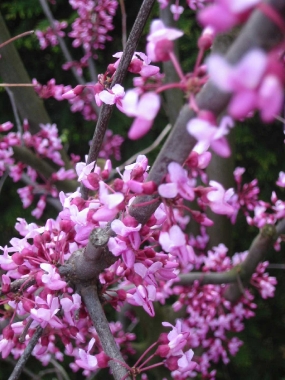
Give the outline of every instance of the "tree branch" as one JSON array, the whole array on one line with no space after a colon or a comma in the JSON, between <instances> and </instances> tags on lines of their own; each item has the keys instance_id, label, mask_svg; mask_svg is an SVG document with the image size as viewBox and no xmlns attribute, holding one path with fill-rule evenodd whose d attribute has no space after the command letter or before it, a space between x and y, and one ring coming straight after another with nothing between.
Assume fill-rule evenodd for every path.
<instances>
[{"instance_id":1,"label":"tree branch","mask_svg":"<svg viewBox=\"0 0 285 380\"><path fill-rule=\"evenodd\" d=\"M38 341L43 332L43 328L40 326L38 326L34 334L24 350L24 352L19 359L13 371L8 380L17 380L19 377L25 365Z\"/></svg>"},{"instance_id":2,"label":"tree branch","mask_svg":"<svg viewBox=\"0 0 285 380\"><path fill-rule=\"evenodd\" d=\"M263 260L265 255L270 247L277 237L277 230L281 231L281 227L276 227L273 225L265 225L257 236L253 241L251 245L245 260L241 264L239 267L239 279L242 280L242 285L245 286L248 284L259 262ZM233 303L237 301L242 294L241 288L237 281L232 284L226 289L225 294L226 299ZM282 225L285 223L282 221Z\"/></svg>"},{"instance_id":3,"label":"tree branch","mask_svg":"<svg viewBox=\"0 0 285 380\"><path fill-rule=\"evenodd\" d=\"M106 318L105 314L98 296L97 289L95 284L91 284L84 286L80 285L79 290L82 296L84 302L94 326L98 335L102 346L105 353L110 357L114 359L118 360L123 363L125 362L110 330L109 324ZM115 380L120 380L123 378L127 380L131 380L129 376L127 378L128 371L125 367L117 362L111 360L109 363Z\"/></svg>"},{"instance_id":4,"label":"tree branch","mask_svg":"<svg viewBox=\"0 0 285 380\"><path fill-rule=\"evenodd\" d=\"M118 67L115 74L114 78L112 82L112 87L116 84L122 84L127 72L128 67L130 63L137 46L139 40L142 33L150 12L154 3L154 0L144 0L140 9L138 15L134 24L127 42L126 47L122 56ZM103 140L109 121L111 117L114 105L103 104L99 116L92 140L88 156L87 164L97 160L97 159ZM81 189L82 198L87 199L88 195L88 191L82 184Z\"/></svg>"}]
</instances>

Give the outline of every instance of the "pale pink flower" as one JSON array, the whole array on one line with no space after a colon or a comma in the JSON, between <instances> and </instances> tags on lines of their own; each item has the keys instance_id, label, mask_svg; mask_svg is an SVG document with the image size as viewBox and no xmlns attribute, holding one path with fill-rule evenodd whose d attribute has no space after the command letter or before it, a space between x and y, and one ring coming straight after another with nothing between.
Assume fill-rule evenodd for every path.
<instances>
[{"instance_id":1,"label":"pale pink flower","mask_svg":"<svg viewBox=\"0 0 285 380\"><path fill-rule=\"evenodd\" d=\"M78 351L78 353L79 359L76 359L75 362L79 367L90 371L94 371L97 367L98 369L98 362L96 356L89 354L95 342L95 338L92 338L89 343L88 346L87 351L84 350L80 348Z\"/></svg>"},{"instance_id":2,"label":"pale pink flower","mask_svg":"<svg viewBox=\"0 0 285 380\"><path fill-rule=\"evenodd\" d=\"M67 284L66 282L60 279L60 276L55 267L50 264L46 263L41 263L40 266L43 270L48 273L42 275L42 282L47 285L45 286L48 288L52 290L56 290L63 289Z\"/></svg>"},{"instance_id":3,"label":"pale pink flower","mask_svg":"<svg viewBox=\"0 0 285 380\"><path fill-rule=\"evenodd\" d=\"M225 191L225 190L222 185L215 181L210 181L209 184L214 188L209 192L208 192L206 196L209 202L209 206L214 213L219 214L224 214L230 216L235 212L235 211L234 207L229 204L228 202L234 194L234 190L232 188Z\"/></svg>"},{"instance_id":4,"label":"pale pink flower","mask_svg":"<svg viewBox=\"0 0 285 380\"><path fill-rule=\"evenodd\" d=\"M156 66L150 65L151 60L147 56L147 55L141 52L135 52L135 53L132 58L131 62L127 70L133 73L137 73L146 78L154 75L158 73L160 69ZM119 52L115 54L114 53L113 57L120 58L114 63L113 67L117 69L120 61L120 59L123 53Z\"/></svg>"},{"instance_id":5,"label":"pale pink flower","mask_svg":"<svg viewBox=\"0 0 285 380\"><path fill-rule=\"evenodd\" d=\"M131 117L137 117L132 124L128 134L128 137L133 140L139 139L145 135L149 131L158 112L160 107L160 97L156 93L152 92L148 92L143 94L139 97L139 91L135 90L128 90L122 102L122 107L119 109L128 116Z\"/></svg>"},{"instance_id":6,"label":"pale pink flower","mask_svg":"<svg viewBox=\"0 0 285 380\"><path fill-rule=\"evenodd\" d=\"M6 122L2 124L0 124L0 132L6 132L13 128L13 124L12 123L8 121L9 122Z\"/></svg>"},{"instance_id":7,"label":"pale pink flower","mask_svg":"<svg viewBox=\"0 0 285 380\"><path fill-rule=\"evenodd\" d=\"M178 194L184 198L190 201L194 199L194 195L193 182L188 178L188 174L186 170L181 167L181 165L175 162L171 162L168 166L169 178L169 183L165 184L161 184L158 188L158 191L161 196L165 198L175 198Z\"/></svg>"},{"instance_id":8,"label":"pale pink flower","mask_svg":"<svg viewBox=\"0 0 285 380\"><path fill-rule=\"evenodd\" d=\"M183 7L175 4L171 4L170 9L170 10L172 13L174 17L174 20L177 21L182 13L183 13L184 9Z\"/></svg>"},{"instance_id":9,"label":"pale pink flower","mask_svg":"<svg viewBox=\"0 0 285 380\"><path fill-rule=\"evenodd\" d=\"M40 325L44 328L49 324L51 327L56 328L62 328L62 323L56 315L60 309L59 308L59 302L58 297L54 297L53 295L49 294L47 295L47 299L46 301L41 298L42 297L37 296L35 297L35 301L38 308L33 308L30 310L30 314L32 318L36 321L40 323ZM40 305L44 305L41 308Z\"/></svg>"},{"instance_id":10,"label":"pale pink flower","mask_svg":"<svg viewBox=\"0 0 285 380\"><path fill-rule=\"evenodd\" d=\"M95 98L98 106L99 106L103 103L110 105L116 104L121 106L121 102L125 94L124 88L120 85L119 84L115 84L112 88L108 90L104 90L95 95Z\"/></svg>"},{"instance_id":11,"label":"pale pink flower","mask_svg":"<svg viewBox=\"0 0 285 380\"><path fill-rule=\"evenodd\" d=\"M161 20L155 20L151 22L150 33L147 38L148 43L146 49L147 55L153 62L160 61L168 61L170 58L169 53L173 52L174 45L172 41L182 36L183 32L174 28L167 28Z\"/></svg>"},{"instance_id":12,"label":"pale pink flower","mask_svg":"<svg viewBox=\"0 0 285 380\"><path fill-rule=\"evenodd\" d=\"M184 373L188 371L192 371L197 365L198 364L192 361L194 355L194 351L191 349L190 349L184 353L183 354L181 358L179 358L177 364L178 364L178 368L177 371Z\"/></svg>"},{"instance_id":13,"label":"pale pink flower","mask_svg":"<svg viewBox=\"0 0 285 380\"><path fill-rule=\"evenodd\" d=\"M225 115L222 119L219 127L215 126L209 121L198 118L194 118L189 121L187 125L187 130L198 142L194 148L196 152L201 153L205 152L210 146L215 153L223 157L228 157L231 153L229 145L225 137L223 137L229 133L229 129L233 127L233 122L231 118Z\"/></svg>"},{"instance_id":14,"label":"pale pink flower","mask_svg":"<svg viewBox=\"0 0 285 380\"><path fill-rule=\"evenodd\" d=\"M277 58L272 55L269 57L261 50L255 49L248 52L239 62L234 65L230 65L223 57L216 55L211 56L208 61L208 69L211 80L223 91L232 93L232 97L229 104L228 109L230 115L237 119L243 118L256 109L260 110L262 119L267 122L273 120L275 115L279 112L283 103L283 88L282 84L283 78L283 71L277 62Z\"/></svg>"},{"instance_id":15,"label":"pale pink flower","mask_svg":"<svg viewBox=\"0 0 285 380\"><path fill-rule=\"evenodd\" d=\"M172 329L168 334L167 336L169 341L168 345L170 349L168 356L175 355L179 355L183 354L182 350L187 343L187 340L190 334L190 332L186 329L181 320L178 319L175 326L167 322L162 322L162 325L166 327L171 327Z\"/></svg>"},{"instance_id":16,"label":"pale pink flower","mask_svg":"<svg viewBox=\"0 0 285 380\"><path fill-rule=\"evenodd\" d=\"M153 301L155 301L156 297L156 289L154 285L148 285L146 286L140 285L136 288L136 292L132 295L133 296L128 298L128 302L135 305L142 306L147 313L151 316L154 317L155 314L153 305Z\"/></svg>"},{"instance_id":17,"label":"pale pink flower","mask_svg":"<svg viewBox=\"0 0 285 380\"><path fill-rule=\"evenodd\" d=\"M285 187L285 174L282 170L279 174L278 180L276 181L276 185L281 187Z\"/></svg>"},{"instance_id":18,"label":"pale pink flower","mask_svg":"<svg viewBox=\"0 0 285 380\"><path fill-rule=\"evenodd\" d=\"M216 32L224 32L230 29L234 26L239 23L244 22L249 15L251 10L261 1L259 0L216 0L213 5L203 8L198 15L198 19L202 24L204 26L210 26L214 28Z\"/></svg>"}]
</instances>

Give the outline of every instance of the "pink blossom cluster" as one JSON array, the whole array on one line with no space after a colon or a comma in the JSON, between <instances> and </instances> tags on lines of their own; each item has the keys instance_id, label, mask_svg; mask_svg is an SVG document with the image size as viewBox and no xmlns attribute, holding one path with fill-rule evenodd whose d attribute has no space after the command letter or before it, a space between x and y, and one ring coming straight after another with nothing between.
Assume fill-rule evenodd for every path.
<instances>
[{"instance_id":1,"label":"pink blossom cluster","mask_svg":"<svg viewBox=\"0 0 285 380\"><path fill-rule=\"evenodd\" d=\"M65 86L61 84L56 84L55 79L49 80L46 85L42 85L36 81L38 80L33 79L33 82L35 90L41 98L46 99L52 97L59 101L67 99L71 105L70 109L73 112L80 112L85 120L97 120L97 114L94 107L94 92L92 86L86 86L86 89L81 86L82 90L76 97L71 98L64 95L73 89L70 85Z\"/></svg>"},{"instance_id":2,"label":"pink blossom cluster","mask_svg":"<svg viewBox=\"0 0 285 380\"><path fill-rule=\"evenodd\" d=\"M184 8L181 4L180 6L181 1L179 0L175 0L175 3L171 4L169 0L158 0L161 9L163 9L170 5L170 11L172 12L174 21L177 21L182 13L184 12ZM213 2L213 0L186 0L186 2L189 8L193 10L197 10L203 8L208 4Z\"/></svg>"},{"instance_id":3,"label":"pink blossom cluster","mask_svg":"<svg viewBox=\"0 0 285 380\"><path fill-rule=\"evenodd\" d=\"M82 98L84 93L88 93L92 99L93 95L98 106L101 106L103 103L111 105L116 104L120 111L131 117L136 117L130 128L128 136L131 139L138 139L147 133L151 127L160 107L160 97L153 91L148 92L145 89L148 80L160 80L159 69L157 66L150 65L151 61L148 56L141 52L135 52L128 69L129 72L141 75L133 80L137 84L137 89L128 90L126 94L122 85L116 84L111 88L111 84L122 55L121 51L113 55L117 60L114 64L109 64L105 73L98 75L98 82L95 84L90 84L86 86L79 85L72 89L68 89L63 95L63 98L68 100L73 103L72 110L80 110L75 107L78 105L86 106L86 102Z\"/></svg>"},{"instance_id":4,"label":"pink blossom cluster","mask_svg":"<svg viewBox=\"0 0 285 380\"><path fill-rule=\"evenodd\" d=\"M49 26L45 31L37 30L35 32L40 44L41 49L45 49L49 46L56 46L58 43L58 38L56 37L64 37L66 33L61 30L67 28L68 24L66 21L54 21L53 27Z\"/></svg>"},{"instance_id":5,"label":"pink blossom cluster","mask_svg":"<svg viewBox=\"0 0 285 380\"><path fill-rule=\"evenodd\" d=\"M37 202L36 208L32 211L32 215L37 218L40 218L46 206L46 200L48 196L58 197L58 192L55 186L55 182L70 179L74 179L76 175L73 169L66 170L62 167L47 180L43 177L42 173L38 172L29 165L21 162L16 162L13 156L13 147L28 148L35 152L36 156L40 159L47 158L59 166L64 166L60 153L62 146L61 141L58 135L58 131L55 124L40 125L40 131L34 135L30 134L28 122L25 120L23 124L23 133L10 131L8 134L0 136L0 155L1 159L0 170L0 177L7 171L15 183L23 179L28 185L17 190L22 201L24 208L29 207L35 198L39 198ZM13 127L13 123L7 122L1 125L4 133ZM38 179L40 183L37 183Z\"/></svg>"},{"instance_id":6,"label":"pink blossom cluster","mask_svg":"<svg viewBox=\"0 0 285 380\"><path fill-rule=\"evenodd\" d=\"M78 294L73 293L73 291L64 280L60 278L57 267L65 261L78 246L74 241L74 230L71 223L61 220L48 220L44 227L38 227L35 223L29 224L19 217L16 229L23 238L15 238L11 240L11 248L1 247L3 254L0 259L0 265L6 273L2 277L2 295L1 304L6 305L3 317L10 319L9 325L5 327L1 335L0 350L4 358L11 354L17 359L21 355L37 326L45 327L45 334L41 337L32 354L46 366L52 355L59 360L63 360L63 354L73 357L72 370L83 369L87 377L90 372L106 366L109 359L103 352L100 342ZM110 323L111 330L117 343L130 354L134 352L128 345L134 338L134 334L126 333L122 334L122 327L120 323ZM16 294L12 288L12 280L18 280L18 286ZM64 352L57 346L56 341L64 343ZM21 320L15 319L17 315Z\"/></svg>"},{"instance_id":7,"label":"pink blossom cluster","mask_svg":"<svg viewBox=\"0 0 285 380\"><path fill-rule=\"evenodd\" d=\"M247 223L252 226L255 226L261 228L267 224L276 224L278 221L283 219L285 215L285 202L277 196L276 192L274 190L272 193L270 202L266 202L258 198L260 191L257 179L253 180L249 183L242 184L242 176L246 169L238 167L234 172L234 176L237 186L237 188L230 201L231 204L235 210L231 218L234 224L238 213L240 210L245 215ZM279 177L276 183L278 186L283 187L282 182L283 172L279 172ZM280 246L277 244L276 249Z\"/></svg>"},{"instance_id":8,"label":"pink blossom cluster","mask_svg":"<svg viewBox=\"0 0 285 380\"><path fill-rule=\"evenodd\" d=\"M104 49L106 41L110 41L112 39L109 34L113 29L113 20L118 4L117 0L101 0L97 1L91 0L70 0L69 2L73 9L77 10L78 16L72 24L72 30L69 34L69 37L73 38L73 47L82 47L84 51L83 61L87 60L91 57L97 58L96 50L100 49Z\"/></svg>"},{"instance_id":9,"label":"pink blossom cluster","mask_svg":"<svg viewBox=\"0 0 285 380\"><path fill-rule=\"evenodd\" d=\"M102 170L93 163L87 165L82 162L76 165L78 180L96 193L87 200L82 199L79 192L69 194L59 193L63 209L55 220L50 219L42 227L19 218L15 228L23 238L13 238L10 242L10 247L2 247L3 254L0 258L1 269L6 273L2 275L2 304L10 306L2 310L3 318L9 317L10 322L1 335L0 348L3 358L11 353L16 358L21 354L38 324L46 329L33 354L45 364L53 354L58 360L62 360L62 354L56 344L57 338L65 344L64 354L73 357L72 370L84 369L86 375L107 365L109 358L104 354L98 338L79 296L60 275L58 268L77 250L86 247L92 229L105 226L109 223L115 235L109 239L108 248L118 260L99 275L103 295L111 291L112 296L108 298L111 305L118 310L126 303L143 309L151 316L155 315L154 302L165 304L171 296L177 298L172 307L176 312L184 305L187 311L186 317L172 325L165 321L164 326L172 328L171 332L160 337L155 354L171 372L174 379L181 380L200 373L213 379L215 374L210 365L222 359L227 364L229 353L234 356L242 343L236 336L228 337L228 333L235 334L244 328L244 319L253 317L255 306L250 291L234 306L224 299L225 285L200 285L198 280L191 286L179 285L179 274L198 270L203 273L227 271L245 258L245 254L236 256L231 260L227 255L227 248L221 245L205 252L207 240L203 226L212 224L204 212L208 206L215 212L231 215L236 211L230 202L233 191L227 193L219 183L213 181L207 186L198 185L197 178L210 162L210 154L193 152L184 169L176 163L170 163L166 181L157 188L154 183L145 181L149 168L146 156L138 156L136 163L126 166L124 171L111 185L107 183L111 170L110 160ZM157 193L161 198L161 204L146 224L142 227L128 212L129 204L136 195ZM259 289L263 297L273 296L276 280L265 273L266 265L261 264L252 278L252 284ZM201 236L193 237L184 232L190 217L186 215L183 200L192 201L198 199L199 210L186 210L201 227ZM134 338L134 334L120 333L121 326L117 325L112 331L118 344L129 354L133 352L130 343ZM203 354L197 357L194 350L202 346ZM15 320L16 315L20 317L21 323ZM16 280L17 292L13 292ZM145 367L138 367L142 372Z\"/></svg>"}]
</instances>

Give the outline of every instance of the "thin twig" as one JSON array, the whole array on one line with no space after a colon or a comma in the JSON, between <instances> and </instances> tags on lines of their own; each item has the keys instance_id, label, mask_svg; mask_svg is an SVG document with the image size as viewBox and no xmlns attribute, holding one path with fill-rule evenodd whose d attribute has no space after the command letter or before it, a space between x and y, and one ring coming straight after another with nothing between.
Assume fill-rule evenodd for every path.
<instances>
[{"instance_id":1,"label":"thin twig","mask_svg":"<svg viewBox=\"0 0 285 380\"><path fill-rule=\"evenodd\" d=\"M132 156L122 164L119 166L119 170L123 170L125 167L126 166L131 164L135 161L139 154L140 155L145 155L149 153L159 146L159 145L161 142L167 135L171 129L171 125L169 123L163 130L157 138L151 145L137 153Z\"/></svg>"},{"instance_id":2,"label":"thin twig","mask_svg":"<svg viewBox=\"0 0 285 380\"><path fill-rule=\"evenodd\" d=\"M22 371L22 372L28 376L28 379L33 380L42 380L42 378L38 373L37 375L35 374L27 368L24 367ZM10 357L6 357L4 361L3 359L0 361L6 362L10 364L11 364L14 368L17 362L11 358Z\"/></svg>"},{"instance_id":3,"label":"thin twig","mask_svg":"<svg viewBox=\"0 0 285 380\"><path fill-rule=\"evenodd\" d=\"M269 269L280 269L284 270L285 268L285 264L270 264L266 267Z\"/></svg>"},{"instance_id":4,"label":"thin twig","mask_svg":"<svg viewBox=\"0 0 285 380\"><path fill-rule=\"evenodd\" d=\"M9 171L7 168L4 173L0 179L0 193L1 193L3 186L5 182L8 177L9 173Z\"/></svg>"},{"instance_id":5,"label":"thin twig","mask_svg":"<svg viewBox=\"0 0 285 380\"><path fill-rule=\"evenodd\" d=\"M66 380L70 380L70 378L62 365L59 364L58 361L53 358L52 359L51 357L50 362L55 368L57 372L61 374L62 378Z\"/></svg>"},{"instance_id":6,"label":"thin twig","mask_svg":"<svg viewBox=\"0 0 285 380\"><path fill-rule=\"evenodd\" d=\"M13 92L6 86L6 92L7 92L10 99L10 100L12 107L13 112L17 127L17 128L22 140L22 135L23 131L22 129L22 125L19 114L17 108ZM22 143L21 141L22 145L23 145L23 140Z\"/></svg>"},{"instance_id":7,"label":"thin twig","mask_svg":"<svg viewBox=\"0 0 285 380\"><path fill-rule=\"evenodd\" d=\"M125 50L127 38L127 31L126 22L127 18L126 11L125 7L124 0L119 0L120 4L121 11L122 25L122 44L123 50Z\"/></svg>"},{"instance_id":8,"label":"thin twig","mask_svg":"<svg viewBox=\"0 0 285 380\"><path fill-rule=\"evenodd\" d=\"M8 44L18 39L34 33L34 30L30 30L32 31L27 31L20 34L16 36L9 39L1 44L0 43L0 48L2 48Z\"/></svg>"},{"instance_id":9,"label":"thin twig","mask_svg":"<svg viewBox=\"0 0 285 380\"><path fill-rule=\"evenodd\" d=\"M13 371L8 380L17 380L19 377L25 365L38 341L43 332L43 328L40 326L38 326L34 334L27 345L23 353L19 359Z\"/></svg>"},{"instance_id":10,"label":"thin twig","mask_svg":"<svg viewBox=\"0 0 285 380\"><path fill-rule=\"evenodd\" d=\"M128 67L135 51L144 27L148 18L150 12L153 6L155 0L144 0L134 24L127 42L126 47L122 56L118 67L115 74L114 78L112 82L112 87L116 84L121 84L123 81L127 72ZM113 105L104 104L101 109L91 144L88 156L87 163L88 164L97 160L98 156L108 125L110 119L112 114L113 109ZM88 190L81 184L81 194L84 199L88 199Z\"/></svg>"},{"instance_id":11,"label":"thin twig","mask_svg":"<svg viewBox=\"0 0 285 380\"><path fill-rule=\"evenodd\" d=\"M3 87L34 87L37 85L30 83L0 83L0 86Z\"/></svg>"}]
</instances>

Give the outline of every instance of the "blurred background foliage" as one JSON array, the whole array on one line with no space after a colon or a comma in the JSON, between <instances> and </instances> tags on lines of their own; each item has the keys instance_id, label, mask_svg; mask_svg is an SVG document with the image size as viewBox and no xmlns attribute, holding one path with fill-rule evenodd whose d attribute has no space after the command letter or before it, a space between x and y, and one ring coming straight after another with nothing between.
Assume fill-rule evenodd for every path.
<instances>
[{"instance_id":1,"label":"blurred background foliage","mask_svg":"<svg viewBox=\"0 0 285 380\"><path fill-rule=\"evenodd\" d=\"M226 366L220 363L217 379L274 380L285 380L285 283L283 270L270 269L270 275L277 276L278 282L275 298L267 300L258 299L257 317L246 322L246 328L239 336L245 342L236 357ZM236 141L235 152L236 166L246 167L244 178L246 183L257 177L261 191L261 199L269 201L272 191L277 189L275 185L280 170L284 170L284 136L282 123L277 121L270 125L263 125L257 116L250 120L239 124L235 130ZM36 78L42 85L52 78L56 78L56 83L75 86L77 84L70 72L61 70L64 59L58 46L41 50L35 35L16 40L15 44L31 78ZM89 148L89 141L92 137L95 123L85 121L79 113L71 113L67 101L59 102L53 99L48 99L44 102L53 123L57 124L60 134L65 137L64 142L69 153L80 154L82 161ZM12 36L34 29L43 29L49 25L37 0L7 0L0 3L0 9ZM15 234L14 225L17 217L25 218L29 221L33 221L30 213L34 206L23 209L12 180L7 178L2 189L0 199L1 222L0 227L0 245L6 245ZM195 21L195 13L188 8L177 23L177 27L183 29L185 33L179 42L181 64L185 72L190 71L195 62L197 50L196 43L200 30ZM167 124L166 113L162 110L151 132L141 140L132 142L126 139L122 148L122 162L137 152L150 145ZM119 9L115 18L115 30L112 43L107 43L105 50L99 51L96 66L98 73L104 72L108 64L115 61L111 54L121 50L121 14ZM240 252L246 250L257 233L257 229L248 227L243 217L239 217L234 232L234 243L235 251ZM55 4L49 4L55 19L73 21L76 14L71 8L67 0L57 0ZM131 120L115 109L110 125L110 129L126 137ZM0 87L0 123L10 120L15 122L9 98L4 89ZM141 3L141 0L125 0L128 32L130 30ZM29 367L43 379L56 379L54 374L44 374L38 362L30 358ZM280 252L270 251L267 256L271 263L284 263L284 248ZM7 379L14 364L1 361L0 380ZM145 315L141 325L136 328L137 335L144 337L144 325L153 325L154 321ZM64 366L70 378L75 380L83 378L80 373L74 374L68 369L68 358ZM145 37L149 26L150 20L137 50L145 51ZM70 40L66 40L74 58L80 58L80 49L71 49ZM55 212L48 208L41 219L42 222L49 217L55 217ZM110 378L106 372L102 371L93 378L100 379ZM132 75L128 74L125 84L126 89L132 85ZM159 150L158 148L148 156L152 163ZM156 5L150 18L158 17L158 6ZM24 373L20 379L30 379L32 374ZM151 378L161 380L154 374ZM114 162L115 167L121 162ZM86 70L84 74L88 81Z\"/></svg>"}]
</instances>

